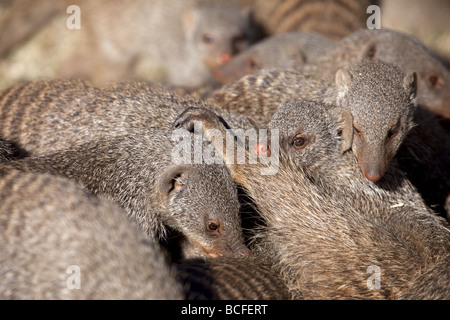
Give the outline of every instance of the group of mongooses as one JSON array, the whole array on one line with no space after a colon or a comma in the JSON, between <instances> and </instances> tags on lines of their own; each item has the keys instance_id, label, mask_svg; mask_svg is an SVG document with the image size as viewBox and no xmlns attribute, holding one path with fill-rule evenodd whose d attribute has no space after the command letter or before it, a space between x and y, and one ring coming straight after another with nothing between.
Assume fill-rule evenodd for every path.
<instances>
[{"instance_id":1,"label":"group of mongooses","mask_svg":"<svg viewBox=\"0 0 450 320\"><path fill-rule=\"evenodd\" d=\"M379 1L331 0L306 1L302 0L204 0L88 2L79 1L83 19L79 33L58 61L50 79L7 79L9 72L3 73L2 83L13 83L0 92L0 299L298 300L305 299L450 299L450 133L447 127L450 117L450 71L426 46L412 36L392 30L366 30L367 8ZM30 19L30 0L2 3L0 8L11 15L1 14L0 68L26 52L23 43L38 44L46 27L67 18L68 0L53 6L46 0Z\"/></svg>"}]
</instances>

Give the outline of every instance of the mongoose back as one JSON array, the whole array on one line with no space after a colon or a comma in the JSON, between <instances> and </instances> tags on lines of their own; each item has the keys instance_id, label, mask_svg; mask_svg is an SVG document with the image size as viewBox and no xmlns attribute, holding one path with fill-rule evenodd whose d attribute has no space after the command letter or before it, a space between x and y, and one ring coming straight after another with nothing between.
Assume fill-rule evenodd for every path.
<instances>
[{"instance_id":1,"label":"mongoose back","mask_svg":"<svg viewBox=\"0 0 450 320\"><path fill-rule=\"evenodd\" d=\"M193 105L213 107L211 105L194 99L190 95L179 96L162 87L150 83L140 82L120 83L105 89L101 89L94 87L88 82L81 80L52 80L48 81L38 81L18 84L0 92L0 134L4 139L15 143L31 155L46 155L58 151L70 149L98 139L124 135L153 127L170 127L176 116L186 108ZM236 121L237 125L253 126L250 122L243 117L237 117L224 112L223 117L230 121ZM54 135L56 129L59 135Z\"/></svg>"},{"instance_id":2,"label":"mongoose back","mask_svg":"<svg viewBox=\"0 0 450 320\"><path fill-rule=\"evenodd\" d=\"M5 299L176 299L183 299L181 284L176 281L175 274L168 265L158 245L145 239L117 206L88 194L77 184L67 179L44 174L29 173L4 168L0 169L0 238L2 244L0 248L0 298Z\"/></svg>"},{"instance_id":3,"label":"mongoose back","mask_svg":"<svg viewBox=\"0 0 450 320\"><path fill-rule=\"evenodd\" d=\"M301 65L311 63L326 51L330 50L335 45L332 41L319 33L309 32L298 32L295 31L273 36L266 38L259 42L254 44L241 52L225 64L215 70L214 75L221 83L228 83L237 80L243 76L261 69L290 69L300 67Z\"/></svg>"},{"instance_id":4,"label":"mongoose back","mask_svg":"<svg viewBox=\"0 0 450 320\"><path fill-rule=\"evenodd\" d=\"M178 276L181 283L184 283L187 288L186 299L191 300L286 300L293 299L287 287L284 283L278 270L267 261L253 257L239 259L235 258L203 259L190 259L181 261L177 266Z\"/></svg>"},{"instance_id":5,"label":"mongoose back","mask_svg":"<svg viewBox=\"0 0 450 320\"><path fill-rule=\"evenodd\" d=\"M14 157L14 150L12 146L8 143L0 138L0 163L6 162L13 159Z\"/></svg>"},{"instance_id":6,"label":"mongoose back","mask_svg":"<svg viewBox=\"0 0 450 320\"><path fill-rule=\"evenodd\" d=\"M257 0L253 4L256 18L267 30L268 34L279 34L291 31L312 31L320 33L334 40L337 40L361 28L365 28L367 17L366 11L371 1L339 0L340 1L327 0L316 1L294 0L281 0L271 1Z\"/></svg>"},{"instance_id":7,"label":"mongoose back","mask_svg":"<svg viewBox=\"0 0 450 320\"><path fill-rule=\"evenodd\" d=\"M267 224L267 230L261 234L264 251L278 263L289 288L302 294L305 299L445 299L449 297L449 271L450 253L448 224L428 213L421 215L410 214L410 206L396 206L388 207L380 201L379 206L355 207L335 200L325 184L317 183L308 175L290 157L286 148L301 149L302 142L299 138L286 145L280 144L279 167L276 175L261 175L261 166L267 165L262 161L257 165L227 162L235 180L247 189ZM204 132L212 128L224 130L222 122L209 111L202 109L189 109L178 118L174 125L192 128L192 121L202 121ZM372 221L375 212L386 217L384 221ZM223 150L222 141L214 140L217 150ZM433 275L427 280L427 287L418 289L425 282L426 274ZM334 152L341 154L343 149L338 145ZM380 282L372 281L374 272ZM225 159L229 159L229 154L223 154Z\"/></svg>"},{"instance_id":8,"label":"mongoose back","mask_svg":"<svg viewBox=\"0 0 450 320\"><path fill-rule=\"evenodd\" d=\"M436 114L448 119L450 118L450 72L434 54L421 42L412 36L402 33L390 30L363 30L357 31L341 40L336 44L335 48L325 53L318 59L316 63L309 64L306 68L313 68L309 72L331 76L339 69L346 65L351 64L361 59L370 58L375 58L390 63L394 64L401 68L404 72L415 71L418 77L417 99L420 106Z\"/></svg>"},{"instance_id":9,"label":"mongoose back","mask_svg":"<svg viewBox=\"0 0 450 320\"><path fill-rule=\"evenodd\" d=\"M306 74L296 71L278 71L264 70L244 77L238 81L225 86L212 95L211 100L229 111L249 115L262 125L267 124L270 118L282 103L289 101L303 99L319 101L340 106L350 111L353 117L353 125L356 135L353 141L352 149L365 176L371 181L379 181L387 169L389 164L409 130L413 125L413 118L416 105L415 95L416 91L416 78L415 73L404 74L398 67L378 60L364 60L341 69L336 72L335 78L319 78L312 74Z\"/></svg>"}]
</instances>

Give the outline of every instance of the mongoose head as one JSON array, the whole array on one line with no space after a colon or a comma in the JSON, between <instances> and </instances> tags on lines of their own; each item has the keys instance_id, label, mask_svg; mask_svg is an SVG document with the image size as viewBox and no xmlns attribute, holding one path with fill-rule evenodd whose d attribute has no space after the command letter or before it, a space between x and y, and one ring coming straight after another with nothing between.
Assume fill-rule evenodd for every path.
<instances>
[{"instance_id":1,"label":"mongoose head","mask_svg":"<svg viewBox=\"0 0 450 320\"><path fill-rule=\"evenodd\" d=\"M185 13L183 17L183 21L187 42L190 43L207 68L213 70L227 62L237 53L248 47L253 40L251 17L250 11L241 9L233 6L223 6L203 5L195 8Z\"/></svg>"},{"instance_id":2,"label":"mongoose head","mask_svg":"<svg viewBox=\"0 0 450 320\"><path fill-rule=\"evenodd\" d=\"M332 166L338 162L332 160L340 158L341 154L351 149L353 133L352 128L352 117L349 111L338 107L326 105L321 103L308 101L294 101L282 105L273 116L269 126L271 130L275 129L279 129L280 145L280 150L288 155L286 156L293 161L297 168L302 168L305 173L316 176L319 171L322 175L327 170L333 170Z\"/></svg>"},{"instance_id":3,"label":"mongoose head","mask_svg":"<svg viewBox=\"0 0 450 320\"><path fill-rule=\"evenodd\" d=\"M245 247L240 217L240 206L238 198L236 185L231 181L229 173L224 165L205 165L171 165L160 177L158 183L158 189L165 211L162 215L163 222L184 235L188 244L185 255L206 255L210 257L217 257L221 256L236 257L250 254L249 248Z\"/></svg>"},{"instance_id":4,"label":"mongoose head","mask_svg":"<svg viewBox=\"0 0 450 320\"><path fill-rule=\"evenodd\" d=\"M390 163L409 131L413 126L413 118L416 105L415 95L416 97L417 80L416 73L412 72L405 74L397 67L377 60L367 60L349 66L339 70L335 76L338 98L338 102L340 106L350 111L353 117L353 125L354 135L352 149L362 172L367 179L374 182L379 180L387 170Z\"/></svg>"},{"instance_id":5,"label":"mongoose head","mask_svg":"<svg viewBox=\"0 0 450 320\"><path fill-rule=\"evenodd\" d=\"M261 69L270 69L277 68L288 69L298 67L309 61L305 50L315 45L320 46L314 42L324 41L331 41L327 39L323 40L320 38L314 40L315 34L295 32L290 32L283 34L272 36L253 45L247 49L241 52L224 65L217 69L214 73L215 78L220 82L225 84L237 80L246 75ZM313 39L307 42L308 36Z\"/></svg>"},{"instance_id":6,"label":"mongoose head","mask_svg":"<svg viewBox=\"0 0 450 320\"><path fill-rule=\"evenodd\" d=\"M348 37L351 39L363 38L360 49L362 54L361 58L378 59L396 65L406 72L411 70L417 72L417 101L420 106L446 119L450 119L450 72L434 54L421 42L417 39L409 35L390 30L362 30Z\"/></svg>"}]
</instances>

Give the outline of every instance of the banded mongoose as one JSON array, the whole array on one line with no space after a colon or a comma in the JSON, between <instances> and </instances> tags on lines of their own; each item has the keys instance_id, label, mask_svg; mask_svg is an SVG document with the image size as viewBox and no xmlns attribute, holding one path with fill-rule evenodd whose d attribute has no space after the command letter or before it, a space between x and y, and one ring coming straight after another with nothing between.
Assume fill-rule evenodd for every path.
<instances>
[{"instance_id":1,"label":"banded mongoose","mask_svg":"<svg viewBox=\"0 0 450 320\"><path fill-rule=\"evenodd\" d=\"M178 277L186 289L186 299L191 300L289 300L293 298L287 287L284 283L278 270L268 262L258 257L251 256L244 258L192 259L184 260L177 264Z\"/></svg>"},{"instance_id":2,"label":"banded mongoose","mask_svg":"<svg viewBox=\"0 0 450 320\"><path fill-rule=\"evenodd\" d=\"M312 32L299 32L294 31L268 37L244 50L234 57L224 65L216 69L214 73L216 79L225 84L237 80L243 76L261 69L294 69L306 64L314 62L321 55L325 52L331 49L334 45L333 41L318 33Z\"/></svg>"},{"instance_id":3,"label":"banded mongoose","mask_svg":"<svg viewBox=\"0 0 450 320\"><path fill-rule=\"evenodd\" d=\"M119 207L104 200L100 200L84 191L81 186L67 179L45 174L29 173L3 168L0 171L0 243L0 299L96 299L184 299L182 287L177 281L175 273L165 260L164 256L157 244L148 241L125 216Z\"/></svg>"},{"instance_id":4,"label":"banded mongoose","mask_svg":"<svg viewBox=\"0 0 450 320\"><path fill-rule=\"evenodd\" d=\"M97 88L87 81L79 80L43 80L34 82L20 83L0 92L0 136L7 140L16 144L30 155L40 156L49 154L58 151L71 149L99 139L125 135L131 133L146 132L149 127L169 128L178 115L186 108L193 105L211 107L211 105L200 100L196 100L192 96L175 94L165 87L145 82L130 82L118 83L103 89ZM243 116L233 115L223 111L221 115L228 121L241 128L242 126L251 127L255 125ZM57 129L58 135L54 134Z\"/></svg>"},{"instance_id":5,"label":"banded mongoose","mask_svg":"<svg viewBox=\"0 0 450 320\"><path fill-rule=\"evenodd\" d=\"M139 79L165 82L172 85L194 88L215 83L211 71L226 62L235 54L257 40L257 31L253 23L250 10L243 9L232 2L225 2L217 0L186 0L180 1L144 0L132 1L128 0L114 1L82 1L77 4L80 9L80 29L71 30L65 26L71 16L65 12L73 2L67 0L54 6L52 1L46 0L41 1L48 9L39 11L43 20L47 15L54 16L64 30L59 33L59 29L48 33L53 36L71 39L66 46L71 46L71 52L61 50L62 57L57 57L61 62L53 68L57 78L86 78L100 85L113 81L128 79ZM41 19L27 19L28 15L34 15L34 3L29 3L24 12L20 11L4 21L5 29L11 31L11 25L38 23ZM40 66L52 66L53 62L44 55L39 62ZM64 41L60 39L54 41L56 47ZM30 78L25 74L25 80L37 80ZM43 73L40 78L50 76ZM35 30L29 27L29 32Z\"/></svg>"},{"instance_id":6,"label":"banded mongoose","mask_svg":"<svg viewBox=\"0 0 450 320\"><path fill-rule=\"evenodd\" d=\"M353 207L335 200L326 185L318 184L300 166L291 159L286 148L301 149L302 141L298 139L280 146L279 167L276 175L261 175L261 168L266 166L262 158L258 165L241 164L231 161L226 163L232 172L236 182L241 184L250 194L267 224L267 228L260 235L265 252L278 263L289 289L300 294L307 299L448 299L450 292L450 248L449 244L450 234L448 227L442 220L428 213L416 215L411 213L411 207L398 205L387 207L381 200L378 207L369 202L368 207ZM190 129L193 121L202 121L204 132L210 129L225 130L223 124L211 111L203 109L187 109L173 125ZM222 141L213 140L219 152L223 151ZM309 154L327 154L330 150L317 150ZM373 221L374 212L386 219ZM336 144L334 152L342 153L342 146ZM230 154L223 154L224 159L229 159ZM367 217L367 211L373 213Z\"/></svg>"},{"instance_id":7,"label":"banded mongoose","mask_svg":"<svg viewBox=\"0 0 450 320\"><path fill-rule=\"evenodd\" d=\"M270 35L283 33L291 31L312 31L320 33L334 40L337 40L361 28L366 28L366 21L369 16L366 14L367 8L371 5L371 1L365 0L361 1L355 0L325 0L317 1L295 0L278 0L272 1L258 0L254 0L252 7L254 8L256 20L264 27Z\"/></svg>"},{"instance_id":8,"label":"banded mongoose","mask_svg":"<svg viewBox=\"0 0 450 320\"><path fill-rule=\"evenodd\" d=\"M316 74L332 76L341 68L365 58L375 58L398 66L406 73L410 71L415 71L418 77L417 90L417 100L420 106L446 119L450 119L450 72L436 56L419 40L409 35L400 32L384 29L379 30L359 30L339 41L334 48L320 56L317 61L306 66L308 72Z\"/></svg>"},{"instance_id":9,"label":"banded mongoose","mask_svg":"<svg viewBox=\"0 0 450 320\"><path fill-rule=\"evenodd\" d=\"M379 180L387 170L389 164L409 130L413 125L413 118L416 105L415 95L416 91L416 75L412 72L405 74L396 66L377 60L363 60L341 69L336 72L335 78L322 78L296 71L279 71L263 70L247 76L218 90L210 99L214 103L221 105L225 110L250 116L262 125L267 124L271 117L282 103L289 101L303 99L320 101L342 107L350 111L353 117L353 125L356 137L353 141L352 149L359 163L361 170L368 180L375 181Z\"/></svg>"},{"instance_id":10,"label":"banded mongoose","mask_svg":"<svg viewBox=\"0 0 450 320\"><path fill-rule=\"evenodd\" d=\"M83 146L41 157L31 157L15 162L8 162L9 166L25 170L47 172L63 175L81 183L93 194L103 196L119 204L140 227L147 234L155 241L168 242L179 233L181 237L174 243L171 252L173 260L181 258L203 256L217 257L222 256L242 256L251 253L244 243L239 211L240 207L236 185L232 182L227 169L223 165L183 163L174 163L171 155L177 143L170 140L172 130L156 129L148 129L147 132L136 135L131 134L87 143Z\"/></svg>"}]
</instances>

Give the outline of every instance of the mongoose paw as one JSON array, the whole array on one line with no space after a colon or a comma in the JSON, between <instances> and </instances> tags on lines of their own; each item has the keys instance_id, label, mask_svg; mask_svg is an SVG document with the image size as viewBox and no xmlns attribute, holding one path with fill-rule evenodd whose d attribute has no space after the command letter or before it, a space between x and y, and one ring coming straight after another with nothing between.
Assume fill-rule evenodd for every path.
<instances>
[{"instance_id":1,"label":"mongoose paw","mask_svg":"<svg viewBox=\"0 0 450 320\"><path fill-rule=\"evenodd\" d=\"M194 122L199 121L203 123L207 123L213 126L217 126L219 123L219 119L217 115L212 111L206 108L189 107L180 114L174 122L173 125L174 128L184 128L190 132L194 132Z\"/></svg>"}]
</instances>

